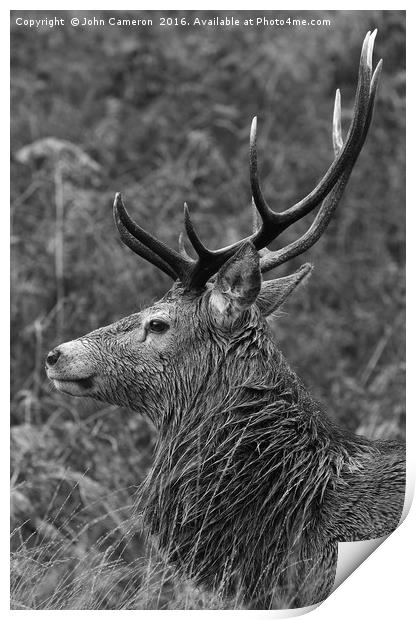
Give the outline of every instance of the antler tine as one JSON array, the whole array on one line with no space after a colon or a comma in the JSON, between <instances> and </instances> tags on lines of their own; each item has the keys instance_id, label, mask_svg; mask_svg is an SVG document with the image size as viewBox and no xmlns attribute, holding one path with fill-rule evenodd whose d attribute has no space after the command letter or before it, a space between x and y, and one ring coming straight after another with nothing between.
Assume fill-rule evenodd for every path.
<instances>
[{"instance_id":1,"label":"antler tine","mask_svg":"<svg viewBox=\"0 0 416 620\"><path fill-rule=\"evenodd\" d=\"M211 251L206 248L202 242L197 234L195 229L192 223L188 206L186 202L184 204L184 220L186 232L189 239L199 258L207 257L211 255Z\"/></svg>"},{"instance_id":2,"label":"antler tine","mask_svg":"<svg viewBox=\"0 0 416 620\"><path fill-rule=\"evenodd\" d=\"M155 256L157 261L169 266L170 274L175 279L185 280L189 274L193 265L190 261L174 250L170 248L147 232L131 219L123 203L121 194L117 193L115 197L114 208L117 217L123 226L131 236L133 238L138 241L140 245L135 244L134 251L155 264ZM152 260L144 255L144 247L148 256L152 255ZM131 247L132 238L128 238L129 242Z\"/></svg>"},{"instance_id":3,"label":"antler tine","mask_svg":"<svg viewBox=\"0 0 416 620\"><path fill-rule=\"evenodd\" d=\"M337 157L342 148L343 144L342 132L341 119L341 96L340 91L341 90L337 89L335 99L333 118L333 147L335 156Z\"/></svg>"},{"instance_id":4,"label":"antler tine","mask_svg":"<svg viewBox=\"0 0 416 620\"><path fill-rule=\"evenodd\" d=\"M253 235L254 235L259 231L260 227L259 214L256 208L253 197L252 199L252 204L251 202L252 210L252 225ZM262 248L264 249L258 250L258 253L261 258L262 257L271 252L266 248Z\"/></svg>"},{"instance_id":5,"label":"antler tine","mask_svg":"<svg viewBox=\"0 0 416 620\"><path fill-rule=\"evenodd\" d=\"M343 194L350 175L361 148L366 138L371 122L379 79L382 66L382 60L380 60L375 70L371 81L369 105L365 124L356 157L350 162L333 189L323 202L312 224L306 233L297 240L285 247L275 252L269 252L261 261L261 272L265 273L271 270L306 251L317 242L327 227ZM342 144L341 115L341 103L339 90L337 90L334 108L333 131L333 142L335 155Z\"/></svg>"},{"instance_id":6,"label":"antler tine","mask_svg":"<svg viewBox=\"0 0 416 620\"><path fill-rule=\"evenodd\" d=\"M173 269L163 260L155 254L148 248L131 235L123 225L119 217L114 204L114 219L122 241L128 247L135 253L153 264L169 276L176 280L177 276Z\"/></svg>"},{"instance_id":7,"label":"antler tine","mask_svg":"<svg viewBox=\"0 0 416 620\"><path fill-rule=\"evenodd\" d=\"M259 183L257 161L257 117L255 116L252 121L250 132L249 166L250 174L250 180L253 202L264 223L272 219L276 215L271 209L264 198Z\"/></svg>"}]
</instances>

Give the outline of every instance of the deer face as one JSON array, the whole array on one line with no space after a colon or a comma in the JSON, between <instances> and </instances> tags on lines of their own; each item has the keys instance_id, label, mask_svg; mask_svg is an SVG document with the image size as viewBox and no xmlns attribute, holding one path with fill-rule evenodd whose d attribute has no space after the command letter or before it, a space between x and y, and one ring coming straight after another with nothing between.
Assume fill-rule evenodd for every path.
<instances>
[{"instance_id":1,"label":"deer face","mask_svg":"<svg viewBox=\"0 0 416 620\"><path fill-rule=\"evenodd\" d=\"M210 365L221 349L225 350L229 341L245 331L250 324L250 330L264 328L264 318L276 309L310 271L310 266L306 265L291 276L262 284L258 254L251 244L245 244L223 267L214 279L199 293L187 291L177 282L163 299L146 309L70 342L63 343L49 353L46 359L46 368L48 376L58 390L73 396L91 396L104 401L132 408L147 414L157 423L160 414L181 403L185 406L186 402L214 370Z\"/></svg>"},{"instance_id":2,"label":"deer face","mask_svg":"<svg viewBox=\"0 0 416 620\"><path fill-rule=\"evenodd\" d=\"M57 389L73 396L91 396L100 400L140 410L155 407L157 402L162 407L161 397L164 393L172 395L175 383L181 374L185 352L191 355L195 335L198 300L185 295L179 287L174 286L164 298L149 308L94 331L80 338L62 344L50 352L46 359L47 375Z\"/></svg>"}]
</instances>

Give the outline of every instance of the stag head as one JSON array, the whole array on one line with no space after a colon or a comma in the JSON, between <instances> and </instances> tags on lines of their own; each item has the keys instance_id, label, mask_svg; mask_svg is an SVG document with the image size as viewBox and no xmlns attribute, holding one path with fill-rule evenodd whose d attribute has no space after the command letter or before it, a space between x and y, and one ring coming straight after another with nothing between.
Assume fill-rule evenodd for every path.
<instances>
[{"instance_id":1,"label":"stag head","mask_svg":"<svg viewBox=\"0 0 416 620\"><path fill-rule=\"evenodd\" d=\"M315 188L299 202L282 212L273 211L263 196L258 178L256 141L257 119L252 122L250 138L250 179L253 204L256 210L254 230L250 236L234 244L218 250L208 250L194 229L186 203L184 216L187 235L196 253L195 260L185 251L182 236L179 252L168 247L132 220L125 207L120 194L116 194L114 205L114 218L122 240L130 249L156 266L174 280L174 285L163 298L151 307L73 341L62 344L49 353L46 360L47 375L58 390L76 396L91 396L104 401L127 406L147 414L157 424L170 415L174 402L176 408L186 407L207 380L207 374L220 372L224 359L232 354L234 343L245 341L246 356L235 356L233 364L243 364L249 373L249 358L269 345L270 338L266 318L277 309L311 271L311 265L305 264L295 274L262 282L262 275L309 249L322 235L334 213L365 140L370 125L382 60L372 72L372 55L376 31L367 34L363 44L352 120L344 143L342 136L340 92L336 92L333 121L333 143L335 158ZM267 246L292 224L319 207L311 227L300 238L276 251L267 251Z\"/></svg>"}]
</instances>

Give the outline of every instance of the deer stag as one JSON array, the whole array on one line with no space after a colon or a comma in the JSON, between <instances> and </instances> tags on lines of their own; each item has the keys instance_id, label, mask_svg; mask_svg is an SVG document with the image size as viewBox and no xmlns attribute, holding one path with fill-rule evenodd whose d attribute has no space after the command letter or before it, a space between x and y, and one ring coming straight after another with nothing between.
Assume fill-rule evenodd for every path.
<instances>
[{"instance_id":1,"label":"deer stag","mask_svg":"<svg viewBox=\"0 0 416 620\"><path fill-rule=\"evenodd\" d=\"M336 93L333 126L334 161L313 191L295 205L280 213L271 209L262 194L257 171L256 118L252 122L250 142L250 179L253 202L261 221L249 238L215 251L208 250L197 235L185 203L185 229L198 258L191 258L182 245L177 253L135 223L126 211L120 194L115 194L114 218L123 243L175 280L168 293L151 307L54 349L46 358L47 375L59 391L76 396L88 396L130 408L147 416L159 430L154 463L145 485L144 519L166 557L184 574L207 588L219 590L225 598L239 592L245 605L253 608L298 607L321 601L331 590L336 567L338 542L370 539L390 533L399 523L404 496L404 447L395 441L371 441L338 428L312 398L275 345L266 320L311 273L311 265L305 264L292 275L262 282L262 275L309 249L322 235L335 211L369 130L382 63L371 71L375 32L364 37L353 116L344 144L342 139L340 93ZM279 234L319 206L317 214L307 233L276 252L265 249Z\"/></svg>"}]
</instances>

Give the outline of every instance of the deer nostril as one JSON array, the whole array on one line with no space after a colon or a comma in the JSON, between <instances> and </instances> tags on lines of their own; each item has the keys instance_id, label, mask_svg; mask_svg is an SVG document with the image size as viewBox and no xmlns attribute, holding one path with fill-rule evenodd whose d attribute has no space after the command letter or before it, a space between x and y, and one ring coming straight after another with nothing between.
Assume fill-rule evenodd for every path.
<instances>
[{"instance_id":1,"label":"deer nostril","mask_svg":"<svg viewBox=\"0 0 416 620\"><path fill-rule=\"evenodd\" d=\"M57 348L48 353L48 354L46 358L46 365L51 366L55 365L59 358L61 354L60 350Z\"/></svg>"}]
</instances>

